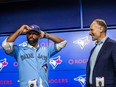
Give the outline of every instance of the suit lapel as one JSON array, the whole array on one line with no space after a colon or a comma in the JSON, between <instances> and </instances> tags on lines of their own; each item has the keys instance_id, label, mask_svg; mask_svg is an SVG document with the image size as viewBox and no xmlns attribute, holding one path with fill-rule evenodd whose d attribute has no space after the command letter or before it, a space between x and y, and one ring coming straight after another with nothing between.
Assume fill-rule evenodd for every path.
<instances>
[{"instance_id":1,"label":"suit lapel","mask_svg":"<svg viewBox=\"0 0 116 87\"><path fill-rule=\"evenodd\" d=\"M107 38L100 50L98 54L97 59L95 64L96 66L96 64L100 58L101 54L105 52L102 52L106 50L104 49L107 48L109 46L108 43L109 38Z\"/></svg>"}]
</instances>

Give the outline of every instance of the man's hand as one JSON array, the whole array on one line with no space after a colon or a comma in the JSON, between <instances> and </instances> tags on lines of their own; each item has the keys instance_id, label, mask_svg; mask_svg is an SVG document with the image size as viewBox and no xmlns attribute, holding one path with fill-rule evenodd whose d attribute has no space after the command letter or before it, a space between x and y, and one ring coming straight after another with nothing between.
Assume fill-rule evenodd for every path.
<instances>
[{"instance_id":1,"label":"man's hand","mask_svg":"<svg viewBox=\"0 0 116 87\"><path fill-rule=\"evenodd\" d=\"M19 30L19 34L23 33L27 33L28 31L32 29L33 28L31 28L27 25L22 25Z\"/></svg>"},{"instance_id":2,"label":"man's hand","mask_svg":"<svg viewBox=\"0 0 116 87\"><path fill-rule=\"evenodd\" d=\"M25 32L27 32L32 29L27 25L22 25L19 29L7 38L7 42L14 42L17 37L21 34Z\"/></svg>"},{"instance_id":3,"label":"man's hand","mask_svg":"<svg viewBox=\"0 0 116 87\"><path fill-rule=\"evenodd\" d=\"M41 30L40 32L40 36L39 39L44 38L44 36L45 32Z\"/></svg>"}]
</instances>

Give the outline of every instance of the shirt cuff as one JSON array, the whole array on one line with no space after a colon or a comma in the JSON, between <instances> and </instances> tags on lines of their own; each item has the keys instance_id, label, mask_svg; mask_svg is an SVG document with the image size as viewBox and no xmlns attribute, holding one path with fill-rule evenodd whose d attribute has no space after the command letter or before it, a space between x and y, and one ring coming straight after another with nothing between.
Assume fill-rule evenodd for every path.
<instances>
[{"instance_id":1,"label":"shirt cuff","mask_svg":"<svg viewBox=\"0 0 116 87\"><path fill-rule=\"evenodd\" d=\"M13 50L13 44L15 43L11 42L7 42L7 38L3 41L2 45L3 49L7 52L5 53L11 53Z\"/></svg>"},{"instance_id":2,"label":"shirt cuff","mask_svg":"<svg viewBox=\"0 0 116 87\"><path fill-rule=\"evenodd\" d=\"M61 42L56 44L56 48L58 51L65 47L67 43L67 41L65 40Z\"/></svg>"}]
</instances>

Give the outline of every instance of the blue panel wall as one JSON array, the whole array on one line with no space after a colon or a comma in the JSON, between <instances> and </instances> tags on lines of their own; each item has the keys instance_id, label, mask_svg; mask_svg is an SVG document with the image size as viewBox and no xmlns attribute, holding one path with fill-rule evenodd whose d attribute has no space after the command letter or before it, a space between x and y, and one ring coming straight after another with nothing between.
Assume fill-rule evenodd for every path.
<instances>
[{"instance_id":1,"label":"blue panel wall","mask_svg":"<svg viewBox=\"0 0 116 87\"><path fill-rule=\"evenodd\" d=\"M66 47L63 49L57 54L51 57L49 61L49 83L50 87L65 87L63 86L72 87L84 87L86 86L85 81L86 83L86 63L87 63L90 52L91 49L95 46L95 42L92 41L90 36L88 35L89 31L79 31L77 32L69 32L55 33L52 34L56 34L54 35L59 36L67 40L68 43ZM18 70L18 66L16 60L8 55L6 55L1 46L1 45L3 41L7 36L1 36L0 39L0 75L0 87L19 87ZM15 43L15 44L20 45L25 45L26 39L25 35L22 35L18 37ZM48 39L44 39L39 41L40 46L46 46L52 44L52 42L47 40ZM116 30L108 30L108 36L115 40L116 40L116 35L115 37Z\"/></svg>"},{"instance_id":2,"label":"blue panel wall","mask_svg":"<svg viewBox=\"0 0 116 87\"><path fill-rule=\"evenodd\" d=\"M116 14L116 9L115 1L107 0L108 1L94 0L67 0L69 1L64 0L64 1L60 0L60 2L57 1L58 4L51 3L49 4L43 2L42 4L38 3L39 2L21 3L1 4L0 2L0 21L1 19L0 25L0 87L19 87L18 69L18 65L16 61L13 57L6 55L1 46L2 42L8 35L4 36L5 35L1 35L2 32L4 34L16 31L21 25L26 24L30 25L32 24L36 24L40 26L42 30L48 31L59 30L68 30L68 29L72 30L76 29L77 30L82 30L80 31L72 31L70 32L52 33L59 36L62 37L68 41L67 45L62 51L50 58L49 63L49 70L50 68L49 77L49 83L50 87L65 87L63 86L72 87L85 87L86 77L85 70L88 59L90 52L90 51L94 46L95 42L91 42L91 37L88 35L89 31L81 31L83 30L87 27L88 28L93 19L97 18L101 18L105 19L108 25L108 27L111 26L115 26L116 24L115 16ZM25 35L22 35L16 40L15 44L21 44L25 45L26 39ZM108 36L116 40L116 31L115 29L113 30L108 30ZM52 43L53 42L46 40L48 39L44 39L40 41L39 40L40 46L45 46Z\"/></svg>"},{"instance_id":3,"label":"blue panel wall","mask_svg":"<svg viewBox=\"0 0 116 87\"><path fill-rule=\"evenodd\" d=\"M116 8L115 10L116 6L116 1L114 0L83 0L83 25L84 27L88 27L93 20L97 18L101 18L105 20L109 27L110 26L115 26L116 24L116 19L115 21L116 17L115 14L116 16Z\"/></svg>"},{"instance_id":4,"label":"blue panel wall","mask_svg":"<svg viewBox=\"0 0 116 87\"><path fill-rule=\"evenodd\" d=\"M32 24L36 24L40 26L42 30L60 29L65 28L79 27L80 29L80 8L79 1L77 0L72 0L67 1L56 1L56 3L54 2L48 2L48 4L43 4L45 3L40 4L40 2L35 1L28 3L30 2L24 3L18 3L4 4L0 4L0 17L1 23L0 25L1 31L0 33L7 33L16 31L21 25L26 24L30 25ZM58 3L60 4L57 4Z\"/></svg>"}]
</instances>

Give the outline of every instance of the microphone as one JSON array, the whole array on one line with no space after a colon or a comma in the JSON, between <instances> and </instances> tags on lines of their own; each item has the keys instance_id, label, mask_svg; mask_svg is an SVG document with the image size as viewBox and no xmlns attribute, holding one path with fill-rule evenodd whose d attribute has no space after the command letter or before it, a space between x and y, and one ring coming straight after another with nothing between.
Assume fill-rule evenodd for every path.
<instances>
[{"instance_id":1,"label":"microphone","mask_svg":"<svg viewBox=\"0 0 116 87\"><path fill-rule=\"evenodd\" d=\"M102 82L100 81L98 82L99 86L100 87L102 87Z\"/></svg>"},{"instance_id":2,"label":"microphone","mask_svg":"<svg viewBox=\"0 0 116 87\"><path fill-rule=\"evenodd\" d=\"M35 79L31 80L30 79L28 83L29 87L37 87L37 80Z\"/></svg>"},{"instance_id":3,"label":"microphone","mask_svg":"<svg viewBox=\"0 0 116 87\"><path fill-rule=\"evenodd\" d=\"M104 77L96 77L96 87L104 87Z\"/></svg>"}]
</instances>

